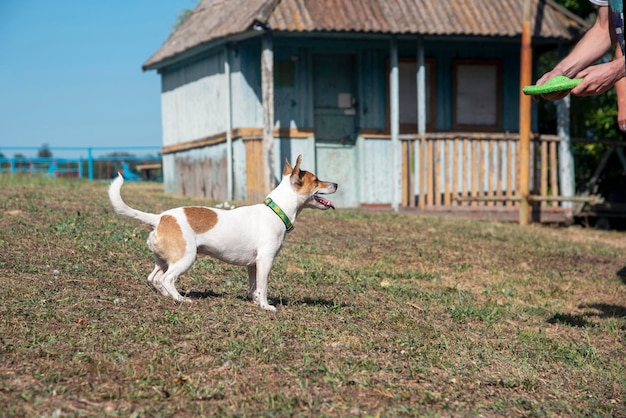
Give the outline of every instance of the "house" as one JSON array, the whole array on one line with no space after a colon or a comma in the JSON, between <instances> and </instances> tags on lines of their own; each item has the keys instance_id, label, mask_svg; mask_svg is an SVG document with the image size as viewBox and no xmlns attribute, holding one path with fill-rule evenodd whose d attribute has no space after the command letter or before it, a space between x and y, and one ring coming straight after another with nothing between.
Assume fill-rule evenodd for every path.
<instances>
[{"instance_id":1,"label":"house","mask_svg":"<svg viewBox=\"0 0 626 418\"><path fill-rule=\"evenodd\" d=\"M332 199L338 207L411 207L424 210L512 208L519 203L520 52L523 2L516 0L204 0L143 66L143 70L157 70L162 78L163 172L166 191L222 199L261 201L280 177L284 160L304 154L303 167L341 185ZM585 31L585 23L551 0L532 0L532 38L533 54L570 45ZM534 139L532 181L535 193L558 195L557 160L562 135Z\"/></svg>"}]
</instances>

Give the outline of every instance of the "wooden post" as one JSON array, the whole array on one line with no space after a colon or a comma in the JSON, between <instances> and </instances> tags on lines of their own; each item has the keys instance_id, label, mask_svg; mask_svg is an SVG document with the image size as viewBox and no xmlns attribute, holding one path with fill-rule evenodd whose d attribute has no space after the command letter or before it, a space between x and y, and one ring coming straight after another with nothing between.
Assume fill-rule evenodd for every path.
<instances>
[{"instance_id":1,"label":"wooden post","mask_svg":"<svg viewBox=\"0 0 626 418\"><path fill-rule=\"evenodd\" d=\"M417 96L417 130L420 140L420 144L425 141L426 125L426 74L424 54L424 44L421 35L417 40L417 71L416 76ZM416 158L415 159L416 163L415 170L416 182L418 174L422 169L422 161ZM421 186L419 191L420 199L424 194L425 192ZM410 193L414 194L415 190L411 188ZM411 199L412 206L414 206L414 199ZM415 147L416 153L419 147ZM419 201L423 202L423 198ZM419 206L423 206L422 202Z\"/></svg>"},{"instance_id":2,"label":"wooden post","mask_svg":"<svg viewBox=\"0 0 626 418\"><path fill-rule=\"evenodd\" d=\"M519 128L520 136L519 147L520 178L519 180L521 200L519 210L519 221L520 225L527 225L530 221L530 206L529 202L530 184L530 150L531 100L530 96L522 94L523 87L531 84L532 70L532 53L530 19L532 0L524 0L523 20L521 42L520 73L520 105Z\"/></svg>"},{"instance_id":3,"label":"wooden post","mask_svg":"<svg viewBox=\"0 0 626 418\"><path fill-rule=\"evenodd\" d=\"M273 61L273 41L272 34L268 32L263 35L262 40L261 72L262 78L263 129L263 135L262 144L264 168L264 190L265 194L269 194L275 187L274 166L274 138L273 134L274 116L274 84Z\"/></svg>"},{"instance_id":4,"label":"wooden post","mask_svg":"<svg viewBox=\"0 0 626 418\"><path fill-rule=\"evenodd\" d=\"M227 178L227 198L230 202L234 199L233 186L233 168L232 145L232 115L231 92L231 86L230 53L230 49L227 45L224 49L224 74L226 87L225 102L224 104L226 108L225 116L226 118L226 143L227 149L226 153L227 162L226 160Z\"/></svg>"},{"instance_id":5,"label":"wooden post","mask_svg":"<svg viewBox=\"0 0 626 418\"><path fill-rule=\"evenodd\" d=\"M401 199L401 189L402 183L400 178L402 169L400 144L399 141L399 79L398 56L398 48L396 38L392 37L390 43L390 123L392 155L392 207L396 212L399 207L399 203Z\"/></svg>"},{"instance_id":6,"label":"wooden post","mask_svg":"<svg viewBox=\"0 0 626 418\"><path fill-rule=\"evenodd\" d=\"M570 97L568 94L565 98L557 102L557 135L562 138L558 145L558 164L560 187L561 195L568 197L574 196L575 192L575 167L571 143L570 128ZM566 56L568 49L565 44L559 45L559 55L561 58ZM563 202L562 207L572 209L576 206L571 202Z\"/></svg>"}]
</instances>

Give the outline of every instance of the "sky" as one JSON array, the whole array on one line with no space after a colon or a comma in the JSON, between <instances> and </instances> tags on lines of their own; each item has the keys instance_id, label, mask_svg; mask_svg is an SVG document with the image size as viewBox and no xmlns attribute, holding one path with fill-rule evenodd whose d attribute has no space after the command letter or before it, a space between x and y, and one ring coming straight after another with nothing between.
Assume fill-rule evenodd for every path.
<instances>
[{"instance_id":1,"label":"sky","mask_svg":"<svg viewBox=\"0 0 626 418\"><path fill-rule=\"evenodd\" d=\"M47 144L55 157L86 157L88 147L111 147L112 151L117 147L153 147L156 153L161 145L160 77L155 70L143 72L141 66L163 43L171 32L179 12L194 7L197 0L0 0L0 152L8 158L19 152L29 157L35 156L43 144ZM38 149L20 151L7 147L34 147ZM82 147L77 151L67 150L66 147Z\"/></svg>"}]
</instances>

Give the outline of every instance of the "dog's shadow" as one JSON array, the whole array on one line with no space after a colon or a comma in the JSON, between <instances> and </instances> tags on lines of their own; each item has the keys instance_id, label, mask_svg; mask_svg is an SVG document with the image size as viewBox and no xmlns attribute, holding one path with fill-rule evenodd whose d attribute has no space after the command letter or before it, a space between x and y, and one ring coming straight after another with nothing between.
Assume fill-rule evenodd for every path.
<instances>
[{"instance_id":1,"label":"dog's shadow","mask_svg":"<svg viewBox=\"0 0 626 418\"><path fill-rule=\"evenodd\" d=\"M268 298L269 303L275 306L304 305L331 308L343 308L351 306L346 303L338 303L337 301L326 299L315 299L306 297L300 300L292 300L289 298ZM202 291L191 290L189 291L182 292L183 295L192 299L198 299L221 298L225 297L225 293L217 293L210 290ZM237 296L237 300L249 301L248 297L241 296Z\"/></svg>"},{"instance_id":2,"label":"dog's shadow","mask_svg":"<svg viewBox=\"0 0 626 418\"><path fill-rule=\"evenodd\" d=\"M304 305L331 308L345 308L351 306L351 305L344 302L338 302L333 300L323 299L311 298L305 297L300 301L296 301L295 304L300 304Z\"/></svg>"},{"instance_id":3,"label":"dog's shadow","mask_svg":"<svg viewBox=\"0 0 626 418\"><path fill-rule=\"evenodd\" d=\"M589 304L579 305L579 308L586 309L592 309L596 312L590 312L585 315L589 316L594 316L602 319L613 318L626 318L626 307L618 305L613 304L597 303Z\"/></svg>"},{"instance_id":4,"label":"dog's shadow","mask_svg":"<svg viewBox=\"0 0 626 418\"><path fill-rule=\"evenodd\" d=\"M616 272L616 274L621 280L623 284L626 284L626 265Z\"/></svg>"},{"instance_id":5,"label":"dog's shadow","mask_svg":"<svg viewBox=\"0 0 626 418\"><path fill-rule=\"evenodd\" d=\"M564 313L556 313L550 318L546 321L550 324L560 324L567 325L572 327L583 328L594 326L595 325L590 322L582 315L576 315Z\"/></svg>"},{"instance_id":6,"label":"dog's shadow","mask_svg":"<svg viewBox=\"0 0 626 418\"><path fill-rule=\"evenodd\" d=\"M317 299L306 297L301 299L293 300L290 298L281 297L283 298L273 298L269 297L268 301L271 305L278 306L296 306L301 305L323 307L336 309L349 307L352 305L345 303L327 299ZM249 301L249 299L243 296L238 296L237 299L242 300Z\"/></svg>"},{"instance_id":7,"label":"dog's shadow","mask_svg":"<svg viewBox=\"0 0 626 418\"><path fill-rule=\"evenodd\" d=\"M626 307L614 304L598 303L591 303L589 304L582 304L577 307L586 311L582 314L578 314L556 313L546 321L551 324L557 324L557 323L580 328L598 326L587 319L594 317L599 319L618 318L626 318ZM626 283L626 265L615 273L625 285Z\"/></svg>"},{"instance_id":8,"label":"dog's shadow","mask_svg":"<svg viewBox=\"0 0 626 418\"><path fill-rule=\"evenodd\" d=\"M188 297L192 299L201 299L216 298L220 298L224 297L224 293L216 293L212 291L208 290L204 291L198 291L190 290L192 291L184 292L183 294Z\"/></svg>"},{"instance_id":9,"label":"dog's shadow","mask_svg":"<svg viewBox=\"0 0 626 418\"><path fill-rule=\"evenodd\" d=\"M599 325L588 320L592 317L603 319L614 318L626 318L626 307L618 305L601 303L594 303L592 304L582 304L577 307L580 309L584 309L586 311L582 314L577 314L557 313L547 320L548 323L553 324L561 324L579 328L595 327Z\"/></svg>"}]
</instances>

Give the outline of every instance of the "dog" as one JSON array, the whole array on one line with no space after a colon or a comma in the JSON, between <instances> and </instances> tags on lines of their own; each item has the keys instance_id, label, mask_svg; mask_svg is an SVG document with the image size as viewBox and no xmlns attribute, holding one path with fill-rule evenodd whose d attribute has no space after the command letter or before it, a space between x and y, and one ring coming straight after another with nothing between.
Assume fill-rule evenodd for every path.
<instances>
[{"instance_id":1,"label":"dog","mask_svg":"<svg viewBox=\"0 0 626 418\"><path fill-rule=\"evenodd\" d=\"M292 231L294 222L303 208L326 210L335 208L333 203L319 194L334 194L339 186L335 183L319 180L316 175L300 168L303 156L299 155L293 168L286 159L280 184L267 196L263 204L244 206L229 210L195 206L174 208L159 214L146 213L129 207L121 198L121 190L124 180L121 174L112 182L108 190L109 199L116 213L138 220L152 228L146 243L155 256L155 269L148 275L148 280L157 291L180 302L191 302L190 298L182 296L175 287L176 280L192 266L200 252L231 264L247 266L248 280L248 297L263 309L275 311L275 307L269 304L267 298L268 279L274 260L282 246L287 232Z\"/></svg>"}]
</instances>

